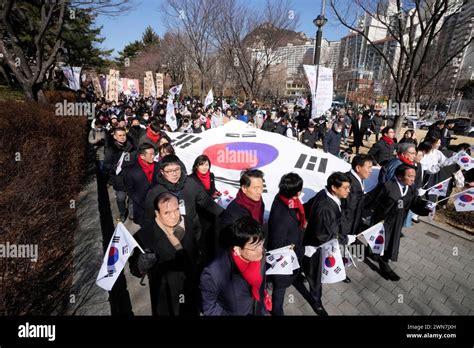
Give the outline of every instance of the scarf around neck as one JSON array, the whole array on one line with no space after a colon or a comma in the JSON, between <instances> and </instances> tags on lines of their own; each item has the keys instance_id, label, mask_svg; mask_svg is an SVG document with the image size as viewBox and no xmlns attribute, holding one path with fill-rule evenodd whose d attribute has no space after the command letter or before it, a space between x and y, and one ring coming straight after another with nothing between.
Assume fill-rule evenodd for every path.
<instances>
[{"instance_id":1,"label":"scarf around neck","mask_svg":"<svg viewBox=\"0 0 474 348\"><path fill-rule=\"evenodd\" d=\"M278 196L281 201L290 209L296 209L297 211L297 219L299 223L299 227L302 229L306 227L306 223L307 223L305 215L305 213L303 205L298 197L288 198L284 197L283 195L279 194Z\"/></svg>"},{"instance_id":2,"label":"scarf around neck","mask_svg":"<svg viewBox=\"0 0 474 348\"><path fill-rule=\"evenodd\" d=\"M264 214L262 200L261 198L260 201L254 201L247 197L241 189L239 189L235 199L237 203L248 210L254 220L261 224L263 224L263 212Z\"/></svg>"}]
</instances>

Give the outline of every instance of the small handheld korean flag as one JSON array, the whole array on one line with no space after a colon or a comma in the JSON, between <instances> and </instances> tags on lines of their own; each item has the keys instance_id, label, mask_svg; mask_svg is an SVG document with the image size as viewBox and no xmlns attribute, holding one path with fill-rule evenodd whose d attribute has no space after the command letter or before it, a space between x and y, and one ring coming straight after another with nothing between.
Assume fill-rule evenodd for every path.
<instances>
[{"instance_id":1,"label":"small handheld korean flag","mask_svg":"<svg viewBox=\"0 0 474 348\"><path fill-rule=\"evenodd\" d=\"M230 105L224 100L226 99L222 99L222 108L224 111L228 109L229 107L230 109Z\"/></svg>"},{"instance_id":2,"label":"small handheld korean flag","mask_svg":"<svg viewBox=\"0 0 474 348\"><path fill-rule=\"evenodd\" d=\"M322 275L321 282L325 284L334 283L342 281L346 278L346 274L344 265L342 257L340 251L340 247L336 238L320 246L322 250Z\"/></svg>"},{"instance_id":3,"label":"small handheld korean flag","mask_svg":"<svg viewBox=\"0 0 474 348\"><path fill-rule=\"evenodd\" d=\"M266 275L292 275L294 270L300 268L300 266L295 253L291 246L287 246L285 247L273 250L267 252L266 258L266 262L270 265L266 272Z\"/></svg>"},{"instance_id":4,"label":"small handheld korean flag","mask_svg":"<svg viewBox=\"0 0 474 348\"><path fill-rule=\"evenodd\" d=\"M384 252L385 236L385 232L383 222L379 222L379 223L371 227L358 235L358 236L362 235L365 239L374 254L382 255L383 257Z\"/></svg>"},{"instance_id":5,"label":"small handheld korean flag","mask_svg":"<svg viewBox=\"0 0 474 348\"><path fill-rule=\"evenodd\" d=\"M119 175L122 170L122 167L124 159L126 154L129 154L125 152L122 152L122 154L118 162L117 163L116 171L116 175Z\"/></svg>"},{"instance_id":6,"label":"small handheld korean flag","mask_svg":"<svg viewBox=\"0 0 474 348\"><path fill-rule=\"evenodd\" d=\"M469 170L472 168L474 168L474 158L473 158L464 152L458 156L457 163L463 170Z\"/></svg>"},{"instance_id":7,"label":"small handheld korean flag","mask_svg":"<svg viewBox=\"0 0 474 348\"><path fill-rule=\"evenodd\" d=\"M173 97L173 99L175 95L180 93L180 92L182 88L182 84L179 84L181 85L173 86L169 91L169 92Z\"/></svg>"},{"instance_id":8,"label":"small handheld korean flag","mask_svg":"<svg viewBox=\"0 0 474 348\"><path fill-rule=\"evenodd\" d=\"M208 93L205 99L204 106L205 109L207 106L212 104L214 100L213 95L212 88Z\"/></svg>"},{"instance_id":9,"label":"small handheld korean flag","mask_svg":"<svg viewBox=\"0 0 474 348\"><path fill-rule=\"evenodd\" d=\"M463 192L457 195L454 201L454 204L456 211L460 212L469 211L474 211L474 189L470 189Z\"/></svg>"},{"instance_id":10,"label":"small handheld korean flag","mask_svg":"<svg viewBox=\"0 0 474 348\"><path fill-rule=\"evenodd\" d=\"M431 188L428 192L428 195L445 196L446 196L451 178L449 178Z\"/></svg>"},{"instance_id":11,"label":"small handheld korean flag","mask_svg":"<svg viewBox=\"0 0 474 348\"><path fill-rule=\"evenodd\" d=\"M108 248L104 257L104 260L96 280L96 284L109 292L113 287L115 282L118 278L134 248L138 247L143 254L144 252L133 237L122 223L119 223L116 228L112 237L109 243Z\"/></svg>"}]
</instances>

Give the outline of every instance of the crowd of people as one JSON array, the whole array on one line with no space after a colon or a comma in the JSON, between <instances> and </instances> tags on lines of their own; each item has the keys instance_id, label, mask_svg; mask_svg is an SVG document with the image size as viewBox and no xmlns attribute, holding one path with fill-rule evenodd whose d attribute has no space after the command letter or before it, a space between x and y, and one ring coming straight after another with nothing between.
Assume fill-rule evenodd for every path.
<instances>
[{"instance_id":1,"label":"crowd of people","mask_svg":"<svg viewBox=\"0 0 474 348\"><path fill-rule=\"evenodd\" d=\"M268 222L263 221L265 208L262 198L264 187L264 174L260 169L251 168L243 170L240 179L240 188L234 200L224 209L215 202L221 194L216 187L210 159L204 155L197 156L190 174L175 152L167 132L172 130L166 122L166 100L162 98L129 98L122 96L118 102L96 101L96 112L89 135L89 143L95 147L97 174L108 178L114 189L121 222L128 218L141 227L134 237L146 253L135 251L130 260L130 272L139 278L149 275L152 315L284 315L285 290L294 285L318 315L328 315L322 304L321 248L309 257L305 255L305 246L317 247L335 238L342 246L360 242L354 236L383 219L386 236L385 251L382 257L365 249L366 262L375 264L384 278L394 281L401 280L389 264L398 260L402 228L419 221L418 215L426 216L432 211L437 197L427 195L426 189L454 174L458 169L453 153L462 150L469 151L469 144L451 146L450 126L437 122L422 141L418 142L415 131L409 130L398 140L393 127L380 113L368 110L334 109L319 118L311 120L308 108L297 107L292 110L282 104L261 108L256 101L240 102L217 99L215 105L205 109L195 98L183 98L174 106L178 125L177 132L198 133L221 126L232 120L239 120L259 129L280 134L315 149L322 145L322 150L349 161L352 169L347 173L335 172L328 177L325 187L305 204L299 199L305 183L299 175L291 172L282 176L280 182L265 185L278 185L279 191L272 203ZM301 267L289 275L265 276L265 251L290 246L294 249ZM374 165L380 166L379 185L368 193L363 186ZM358 152L372 133L376 141L366 155ZM464 174L468 185L471 181L472 170ZM349 157L352 147L357 151L353 159ZM341 144L347 144L349 150L341 151ZM343 282L352 283L348 276Z\"/></svg>"}]
</instances>

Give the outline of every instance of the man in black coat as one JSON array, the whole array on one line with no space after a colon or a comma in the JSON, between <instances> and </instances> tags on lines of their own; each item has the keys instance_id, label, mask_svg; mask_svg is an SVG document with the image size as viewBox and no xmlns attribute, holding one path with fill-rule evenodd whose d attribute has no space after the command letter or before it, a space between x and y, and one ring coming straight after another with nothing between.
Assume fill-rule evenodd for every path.
<instances>
[{"instance_id":1,"label":"man in black coat","mask_svg":"<svg viewBox=\"0 0 474 348\"><path fill-rule=\"evenodd\" d=\"M337 157L339 157L342 133L341 133L343 128L343 124L339 122L338 122L333 125L332 129L327 132L324 137L323 142L323 148L324 152L328 152L332 154Z\"/></svg>"},{"instance_id":2,"label":"man in black coat","mask_svg":"<svg viewBox=\"0 0 474 348\"><path fill-rule=\"evenodd\" d=\"M141 277L147 274L149 278L150 293L152 309L152 315L157 316L198 315L198 311L196 261L196 232L193 227L193 223L189 217L181 216L177 197L170 193L164 192L155 199L155 220L139 230L134 236L137 242L147 253L144 254L136 250L130 259L130 270L133 275Z\"/></svg>"},{"instance_id":3,"label":"man in black coat","mask_svg":"<svg viewBox=\"0 0 474 348\"><path fill-rule=\"evenodd\" d=\"M374 114L376 115L372 118L370 126L375 135L375 137L376 143L379 139L379 137L380 131L384 121L379 111L378 111Z\"/></svg>"},{"instance_id":4,"label":"man in black coat","mask_svg":"<svg viewBox=\"0 0 474 348\"><path fill-rule=\"evenodd\" d=\"M139 144L139 140L143 134L145 134L146 130L141 125L140 127L140 122L138 118L134 118L131 123L131 125L128 132L128 136L132 142L135 148L138 148Z\"/></svg>"},{"instance_id":5,"label":"man in black coat","mask_svg":"<svg viewBox=\"0 0 474 348\"><path fill-rule=\"evenodd\" d=\"M200 283L202 311L205 316L235 316L264 315L269 309L269 296L266 292L264 249L263 244L264 236L260 224L248 216L237 220L228 228L231 234L230 241L231 247L221 252L202 272Z\"/></svg>"},{"instance_id":6,"label":"man in black coat","mask_svg":"<svg viewBox=\"0 0 474 348\"><path fill-rule=\"evenodd\" d=\"M154 162L155 153L152 144L144 143L139 147L137 160L134 165L129 167L124 170L124 181L127 194L132 199L133 205L133 222L143 227L143 219L146 196L149 190L155 183L155 179L159 173L159 164Z\"/></svg>"},{"instance_id":7,"label":"man in black coat","mask_svg":"<svg viewBox=\"0 0 474 348\"><path fill-rule=\"evenodd\" d=\"M240 179L240 189L237 194L235 199L228 205L223 214L219 217L218 228L218 239L220 247L227 248L229 245L230 231L226 228L229 226L241 217L250 216L261 225L263 225L263 217L265 209L264 203L262 197L264 186L263 172L257 169L251 169L243 172Z\"/></svg>"},{"instance_id":8,"label":"man in black coat","mask_svg":"<svg viewBox=\"0 0 474 348\"><path fill-rule=\"evenodd\" d=\"M352 126L353 136L354 141L350 148L355 147L356 149L356 155L357 153L358 155L360 146L363 146L363 138L366 132L368 127L367 122L363 117L362 113L358 112L356 116L356 118L353 122Z\"/></svg>"},{"instance_id":9,"label":"man in black coat","mask_svg":"<svg viewBox=\"0 0 474 348\"><path fill-rule=\"evenodd\" d=\"M299 197L303 187L303 180L297 173L289 173L282 176L279 186L279 193L275 196L270 213L268 225L268 249L273 250L288 246L293 245L293 249L301 266L304 253L303 240L304 230L306 226L306 219L304 209ZM283 305L286 289L293 285L311 305L315 303L304 284L305 279L301 271L301 267L289 275L273 275L269 276L273 284L272 299L272 315L284 315L283 310Z\"/></svg>"},{"instance_id":10,"label":"man in black coat","mask_svg":"<svg viewBox=\"0 0 474 348\"><path fill-rule=\"evenodd\" d=\"M311 148L317 148L316 142L317 140L318 134L315 128L315 123L311 120L310 119L308 126L305 130L302 131L301 136L301 142L305 145Z\"/></svg>"},{"instance_id":11,"label":"man in black coat","mask_svg":"<svg viewBox=\"0 0 474 348\"><path fill-rule=\"evenodd\" d=\"M395 133L394 128L387 126L382 131L382 138L374 144L370 150L369 149L368 155L372 156L376 164L382 166L389 161L395 157L395 151L396 145L394 141Z\"/></svg>"},{"instance_id":12,"label":"man in black coat","mask_svg":"<svg viewBox=\"0 0 474 348\"><path fill-rule=\"evenodd\" d=\"M385 233L384 256L368 255L373 259L379 263L381 275L393 281L397 281L401 278L393 271L389 265L389 261L397 261L403 224L409 210L417 214L424 216L428 215L430 211L426 202L417 195L417 191L414 186L416 175L416 170L410 166L402 164L395 171L395 178L380 185L368 194L365 201L365 208L370 211L373 211L372 219L372 223L375 224L383 220L384 224Z\"/></svg>"},{"instance_id":13,"label":"man in black coat","mask_svg":"<svg viewBox=\"0 0 474 348\"><path fill-rule=\"evenodd\" d=\"M192 180L188 179L185 166L177 156L173 155L166 155L159 163L160 172L155 179L157 184L148 191L145 201L145 210L144 223L154 219L154 213L153 202L158 195L163 192L170 192L178 196L181 214L190 217L197 227L200 232L199 223L199 218L196 209L197 205L216 216L220 215L225 210L212 200L212 199L199 184Z\"/></svg>"},{"instance_id":14,"label":"man in black coat","mask_svg":"<svg viewBox=\"0 0 474 348\"><path fill-rule=\"evenodd\" d=\"M162 131L158 120L154 119L151 123L147 129L145 133L143 133L139 139L139 145L146 143L153 145L155 151L155 155L159 153L160 139L165 138L171 144L171 140L166 133Z\"/></svg>"},{"instance_id":15,"label":"man in black coat","mask_svg":"<svg viewBox=\"0 0 474 348\"><path fill-rule=\"evenodd\" d=\"M344 235L344 231L342 227L342 215L341 200L348 197L350 190L350 180L344 173L336 172L328 176L326 188L318 192L313 202L308 220L308 225L306 229L303 241L303 245L317 247L333 239L337 238L340 244L344 245L354 241L356 237ZM318 315L328 315L322 304L322 285L321 281L322 263L322 257L321 248L318 248L314 254L309 257L305 255L303 258L303 269L309 283L315 309Z\"/></svg>"},{"instance_id":16,"label":"man in black coat","mask_svg":"<svg viewBox=\"0 0 474 348\"><path fill-rule=\"evenodd\" d=\"M344 174L350 179L350 192L347 198L342 201L342 227L343 225L345 235L355 235L359 233L359 228L364 207L364 200L365 196L364 185L364 181L370 177L373 165L373 161L371 157L367 155L361 154L354 157L351 164L352 170Z\"/></svg>"},{"instance_id":17,"label":"man in black coat","mask_svg":"<svg viewBox=\"0 0 474 348\"><path fill-rule=\"evenodd\" d=\"M136 156L133 145L127 138L125 129L118 127L113 130L113 137L114 141L105 149L104 169L111 177L114 190L115 189L117 205L119 209L121 222L124 222L127 216L126 197L126 188L124 183L123 174L125 168L132 165Z\"/></svg>"}]
</instances>

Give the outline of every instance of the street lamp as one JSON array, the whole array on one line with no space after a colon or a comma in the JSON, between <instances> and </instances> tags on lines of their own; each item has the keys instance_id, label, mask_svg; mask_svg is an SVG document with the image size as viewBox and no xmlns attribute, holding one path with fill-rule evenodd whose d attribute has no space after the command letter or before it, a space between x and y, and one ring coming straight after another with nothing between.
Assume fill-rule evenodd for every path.
<instances>
[{"instance_id":1,"label":"street lamp","mask_svg":"<svg viewBox=\"0 0 474 348\"><path fill-rule=\"evenodd\" d=\"M323 10L321 15L318 15L317 18L313 20L313 24L318 28L317 31L316 36L315 51L313 63L315 65L319 65L320 61L321 48L322 34L322 27L326 24L328 20L324 15L324 10ZM323 0L323 9L325 1Z\"/></svg>"}]
</instances>

